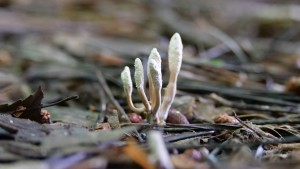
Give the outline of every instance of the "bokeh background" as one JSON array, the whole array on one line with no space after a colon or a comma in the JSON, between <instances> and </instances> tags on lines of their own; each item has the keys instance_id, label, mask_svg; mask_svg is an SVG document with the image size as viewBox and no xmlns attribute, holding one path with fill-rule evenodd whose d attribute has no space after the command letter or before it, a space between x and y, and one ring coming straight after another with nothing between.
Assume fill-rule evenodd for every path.
<instances>
[{"instance_id":1,"label":"bokeh background","mask_svg":"<svg viewBox=\"0 0 300 169\"><path fill-rule=\"evenodd\" d=\"M121 84L119 79L120 73L125 65L132 66L134 58L139 57L146 63L150 50L154 47L158 48L163 58L163 70L166 82L168 73L166 53L170 36L176 32L181 34L184 44L184 54L182 70L179 76L179 88L188 89L187 82L198 84L220 85L268 90L283 91L288 80L299 73L299 60L300 46L299 37L300 6L298 1L286 1L256 0L248 1L232 0L228 1L214 0L207 1L187 0L140 1L134 0L123 1L119 0L54 0L50 1L30 0L0 0L0 102L5 102L25 97L41 84L46 90L46 98L60 98L65 95L78 94L82 96L81 104L86 105L99 102L99 95L95 94L98 82L95 73L98 69L102 71L112 88L121 89ZM121 92L115 92L116 97L123 98ZM91 98L88 102L86 98Z\"/></svg>"},{"instance_id":2,"label":"bokeh background","mask_svg":"<svg viewBox=\"0 0 300 169\"><path fill-rule=\"evenodd\" d=\"M0 164L0 168L88 168L138 168L137 165L158 168L151 157L158 156L157 160L164 160L170 157L176 168L298 168L299 163L300 85L300 1L290 0L126 0L0 0ZM146 113L137 114L128 108L121 83L120 75L125 66L129 66L133 75L134 59L139 57L146 65L151 48L157 48L162 58L163 88L168 82L169 75L167 54L170 37L177 31L181 36L184 48L182 65L178 79L176 96L169 113L166 126L158 126L146 123ZM159 139L166 141L166 146L157 150L157 139L153 139L147 134L151 130L160 130ZM79 99L65 102L40 110L41 106L56 102L72 95L79 95ZM132 98L134 103L142 103L135 89ZM4 105L29 97L26 105L20 101L12 106ZM125 141L121 139L130 135L138 137L139 142L130 139ZM44 90L44 100L41 89L36 92L34 99L30 96L39 86ZM160 158L161 151L168 148L167 158ZM123 126L141 126L136 129ZM35 120L37 123L20 118ZM105 82L109 85L105 89Z\"/></svg>"}]
</instances>

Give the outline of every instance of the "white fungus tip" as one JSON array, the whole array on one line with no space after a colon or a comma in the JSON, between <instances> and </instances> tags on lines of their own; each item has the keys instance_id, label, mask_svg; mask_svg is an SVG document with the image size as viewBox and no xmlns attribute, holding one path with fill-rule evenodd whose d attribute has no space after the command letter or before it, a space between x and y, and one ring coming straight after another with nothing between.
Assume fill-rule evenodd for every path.
<instances>
[{"instance_id":1,"label":"white fungus tip","mask_svg":"<svg viewBox=\"0 0 300 169\"><path fill-rule=\"evenodd\" d=\"M161 89L162 83L162 78L161 69L160 65L156 64L158 63L153 60L149 60L149 67L150 73L149 71L154 87L157 89Z\"/></svg>"},{"instance_id":2,"label":"white fungus tip","mask_svg":"<svg viewBox=\"0 0 300 169\"><path fill-rule=\"evenodd\" d=\"M155 48L154 47L151 51L149 58L149 60L153 60L159 64L160 66L161 62L161 57L157 49Z\"/></svg>"},{"instance_id":3,"label":"white fungus tip","mask_svg":"<svg viewBox=\"0 0 300 169\"><path fill-rule=\"evenodd\" d=\"M130 70L128 66L126 66L122 72L121 75L122 82L125 90L126 89L129 91L133 90L132 89L132 83Z\"/></svg>"},{"instance_id":4,"label":"white fungus tip","mask_svg":"<svg viewBox=\"0 0 300 169\"><path fill-rule=\"evenodd\" d=\"M136 84L137 89L138 88L142 88L144 84L144 74L143 65L140 59L138 58L135 59L135 65L134 63L135 68L135 72L134 76Z\"/></svg>"},{"instance_id":5,"label":"white fungus tip","mask_svg":"<svg viewBox=\"0 0 300 169\"><path fill-rule=\"evenodd\" d=\"M179 73L180 68L182 63L182 59L183 47L182 41L180 36L179 33L175 33L171 38L169 46L169 52L168 50L169 59L168 57L169 63L169 65L170 71Z\"/></svg>"},{"instance_id":6,"label":"white fungus tip","mask_svg":"<svg viewBox=\"0 0 300 169\"><path fill-rule=\"evenodd\" d=\"M157 63L157 67L158 65L160 70L161 68L161 59L160 55L157 50L156 48L153 48L150 53L148 60L147 68L147 72L148 78L151 78L150 73L150 71L149 66L151 61L153 61Z\"/></svg>"}]
</instances>

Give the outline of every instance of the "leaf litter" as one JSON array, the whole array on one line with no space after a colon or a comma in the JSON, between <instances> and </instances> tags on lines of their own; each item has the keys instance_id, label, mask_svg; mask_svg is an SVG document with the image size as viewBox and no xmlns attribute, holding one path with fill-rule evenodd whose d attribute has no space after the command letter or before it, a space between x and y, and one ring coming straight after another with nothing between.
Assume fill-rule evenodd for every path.
<instances>
[{"instance_id":1,"label":"leaf litter","mask_svg":"<svg viewBox=\"0 0 300 169\"><path fill-rule=\"evenodd\" d=\"M299 17L289 15L293 10L289 5L298 8L298 2L279 3L252 1L203 1L189 0L184 2L177 0L172 3L165 1L138 2L131 0L127 2L114 1L87 1L79 0L38 2L37 0L15 1L6 0L0 3L0 105L0 168L157 168L299 168L299 127L300 121L299 110L299 31L297 26ZM124 66L133 67L133 58L140 58L144 64L152 47L157 47L162 59L162 74L163 83L168 82L167 56L168 38L176 32L180 33L184 44L183 64L178 76L177 93L164 126L146 123L146 114L133 112L127 106L121 84L120 74ZM137 107L141 101L138 96L138 92L134 88L132 98Z\"/></svg>"}]
</instances>

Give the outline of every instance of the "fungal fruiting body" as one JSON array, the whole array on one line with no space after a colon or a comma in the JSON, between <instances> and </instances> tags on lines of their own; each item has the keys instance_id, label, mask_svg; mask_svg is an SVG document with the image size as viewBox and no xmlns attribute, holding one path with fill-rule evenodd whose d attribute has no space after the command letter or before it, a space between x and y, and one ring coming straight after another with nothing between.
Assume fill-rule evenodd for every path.
<instances>
[{"instance_id":1,"label":"fungal fruiting body","mask_svg":"<svg viewBox=\"0 0 300 169\"><path fill-rule=\"evenodd\" d=\"M126 66L121 74L121 77L123 85L124 91L126 96L127 102L129 106L132 111L137 112L139 113L144 111L144 108L136 108L133 103L131 97L133 88L132 86L132 82L130 72L130 70L128 66Z\"/></svg>"},{"instance_id":2,"label":"fungal fruiting body","mask_svg":"<svg viewBox=\"0 0 300 169\"><path fill-rule=\"evenodd\" d=\"M182 55L183 47L180 35L176 32L172 37L170 41L168 53L169 70L170 72L169 82L165 90L165 93L163 98L163 102L158 112L157 117L158 123L163 124L167 118L169 110L174 99L176 93L177 85L177 78L181 67L182 61Z\"/></svg>"},{"instance_id":3,"label":"fungal fruiting body","mask_svg":"<svg viewBox=\"0 0 300 169\"><path fill-rule=\"evenodd\" d=\"M147 69L147 75L149 84L150 104L145 93L144 88L144 72L143 65L140 59L138 57L135 61L135 72L134 76L137 90L145 107L141 108L136 108L133 104L131 98L132 90L132 82L129 67L126 66L121 74L121 78L123 83L124 89L128 104L131 110L138 113L145 111L147 112L148 117L153 117L151 118L147 118L149 123L154 116L156 117L157 123L163 125L168 115L169 110L174 99L176 92L177 82L177 78L181 67L182 61L182 53L183 47L179 33L175 33L172 37L170 41L168 55L169 68L170 72L169 82L165 90L163 101L161 101L162 78L161 67L161 58L156 48L152 49L148 60Z\"/></svg>"},{"instance_id":4,"label":"fungal fruiting body","mask_svg":"<svg viewBox=\"0 0 300 169\"><path fill-rule=\"evenodd\" d=\"M154 72L157 71L161 71L161 58L156 48L153 48L150 53L147 66L147 74L149 83L150 97L150 101L152 104L152 114L156 114L157 110L153 110L154 106L159 107L158 103L159 104L160 104L161 96L159 96L157 95L160 94L155 92L154 83L156 83L156 89L157 87L158 89L160 81L162 83L161 77L157 77L159 76L159 74ZM160 74L161 76L161 73Z\"/></svg>"},{"instance_id":5,"label":"fungal fruiting body","mask_svg":"<svg viewBox=\"0 0 300 169\"><path fill-rule=\"evenodd\" d=\"M145 109L148 113L151 109L151 108L146 95L144 89L144 74L143 65L140 59L138 58L136 58L135 61L135 71L134 78L135 76L136 87L143 103L145 107Z\"/></svg>"}]
</instances>

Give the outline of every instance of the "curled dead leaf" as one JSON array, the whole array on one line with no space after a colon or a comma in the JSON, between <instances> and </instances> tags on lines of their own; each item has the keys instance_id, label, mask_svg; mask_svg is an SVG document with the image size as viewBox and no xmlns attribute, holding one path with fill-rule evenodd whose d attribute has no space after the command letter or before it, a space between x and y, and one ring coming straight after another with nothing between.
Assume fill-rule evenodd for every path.
<instances>
[{"instance_id":1,"label":"curled dead leaf","mask_svg":"<svg viewBox=\"0 0 300 169\"><path fill-rule=\"evenodd\" d=\"M231 116L230 116L227 114L218 114L220 115L216 115L214 118L214 122L218 124L219 123L227 123L234 124L239 123L237 119L235 117Z\"/></svg>"},{"instance_id":2,"label":"curled dead leaf","mask_svg":"<svg viewBox=\"0 0 300 169\"><path fill-rule=\"evenodd\" d=\"M0 112L5 113L11 113L13 116L26 119L30 119L37 122L42 123L41 106L42 106L41 102L44 96L44 94L40 86L37 91L33 94L26 98L22 100L19 100L9 105L8 104L4 104L0 105ZM30 108L34 108L35 109L30 109Z\"/></svg>"}]
</instances>

